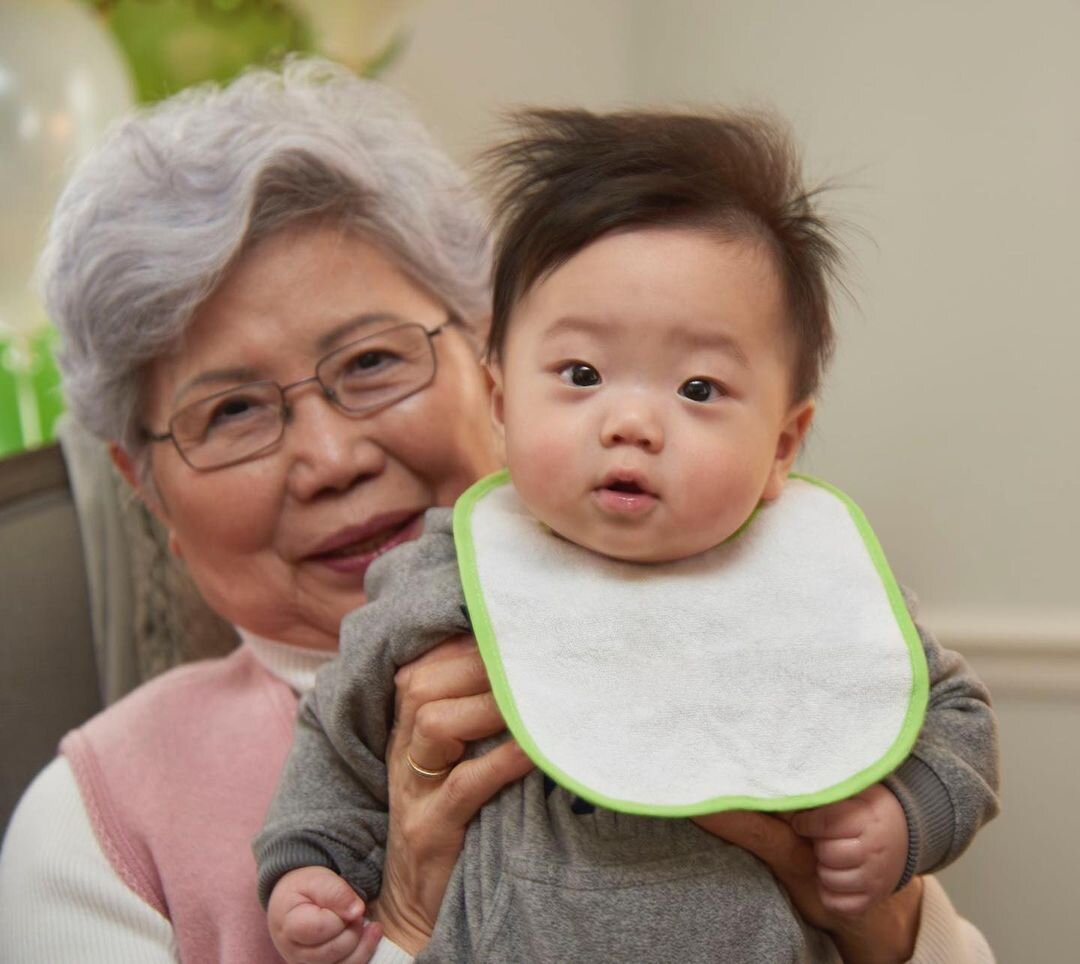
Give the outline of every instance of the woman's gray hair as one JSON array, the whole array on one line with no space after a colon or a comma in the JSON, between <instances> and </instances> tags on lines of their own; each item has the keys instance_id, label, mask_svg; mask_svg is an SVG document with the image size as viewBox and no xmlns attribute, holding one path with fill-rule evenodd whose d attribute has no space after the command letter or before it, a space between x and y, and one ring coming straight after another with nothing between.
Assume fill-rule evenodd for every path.
<instances>
[{"instance_id":1,"label":"woman's gray hair","mask_svg":"<svg viewBox=\"0 0 1080 964\"><path fill-rule=\"evenodd\" d=\"M490 309L490 248L487 216L460 169L439 149L402 99L384 86L358 78L341 66L316 59L293 59L281 71L253 70L226 87L193 88L121 122L77 169L58 202L39 270L46 308L61 334L59 361L69 406L79 420L103 439L117 441L134 457L143 453L145 441L138 414L140 381L146 365L177 347L197 308L214 290L239 255L261 239L299 221L325 221L380 245L413 280L436 296L481 339Z\"/></svg>"}]
</instances>

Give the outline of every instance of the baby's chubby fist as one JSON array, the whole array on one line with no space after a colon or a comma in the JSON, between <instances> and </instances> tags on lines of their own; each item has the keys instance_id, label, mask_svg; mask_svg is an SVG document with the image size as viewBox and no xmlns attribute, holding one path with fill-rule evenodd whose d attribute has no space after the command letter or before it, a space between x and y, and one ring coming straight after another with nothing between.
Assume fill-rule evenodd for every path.
<instances>
[{"instance_id":1,"label":"baby's chubby fist","mask_svg":"<svg viewBox=\"0 0 1080 964\"><path fill-rule=\"evenodd\" d=\"M817 864L818 891L822 904L828 909L843 914L860 914L872 905L892 894L901 879L907 860L909 842L906 816L896 796L879 782L854 797L815 809L797 812L790 819L792 830L812 841Z\"/></svg>"},{"instance_id":2,"label":"baby's chubby fist","mask_svg":"<svg viewBox=\"0 0 1080 964\"><path fill-rule=\"evenodd\" d=\"M364 921L365 905L344 879L327 867L312 866L297 869L285 874L274 887L267 908L269 929L275 948L289 964L367 964L381 936L380 926Z\"/></svg>"}]
</instances>

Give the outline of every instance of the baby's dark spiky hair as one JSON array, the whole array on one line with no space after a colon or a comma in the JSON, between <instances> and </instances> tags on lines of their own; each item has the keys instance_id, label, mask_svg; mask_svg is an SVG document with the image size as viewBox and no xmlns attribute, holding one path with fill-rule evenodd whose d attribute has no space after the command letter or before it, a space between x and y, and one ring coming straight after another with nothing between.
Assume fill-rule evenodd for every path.
<instances>
[{"instance_id":1,"label":"baby's dark spiky hair","mask_svg":"<svg viewBox=\"0 0 1080 964\"><path fill-rule=\"evenodd\" d=\"M804 188L799 159L785 126L768 114L746 111L699 114L647 111L597 114L582 110L532 109L513 114L517 135L485 152L484 159L495 196L499 230L494 269L494 303L487 355L496 361L500 358L513 308L533 286L590 243L613 231L650 227L683 226L712 230L729 239L758 238L771 250L786 294L796 358L792 389L796 401L814 395L833 346L829 285L839 263L839 248L829 226L813 206L815 193Z\"/></svg>"}]
</instances>

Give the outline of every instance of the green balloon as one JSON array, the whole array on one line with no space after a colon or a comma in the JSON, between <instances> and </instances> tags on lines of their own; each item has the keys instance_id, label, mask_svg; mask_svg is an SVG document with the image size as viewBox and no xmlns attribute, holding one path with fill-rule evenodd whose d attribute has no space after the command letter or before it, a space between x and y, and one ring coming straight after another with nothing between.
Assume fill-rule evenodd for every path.
<instances>
[{"instance_id":1,"label":"green balloon","mask_svg":"<svg viewBox=\"0 0 1080 964\"><path fill-rule=\"evenodd\" d=\"M289 52L312 52L312 33L306 21L281 0L88 0L102 15L129 63L134 74L137 100L155 102L191 85L206 81L227 82L249 65L277 64Z\"/></svg>"},{"instance_id":2,"label":"green balloon","mask_svg":"<svg viewBox=\"0 0 1080 964\"><path fill-rule=\"evenodd\" d=\"M60 376L52 356L56 333L50 329L35 335L29 345L29 358L16 358L10 342L0 339L0 457L40 445L52 439L55 433L55 424L64 408L60 387Z\"/></svg>"}]
</instances>

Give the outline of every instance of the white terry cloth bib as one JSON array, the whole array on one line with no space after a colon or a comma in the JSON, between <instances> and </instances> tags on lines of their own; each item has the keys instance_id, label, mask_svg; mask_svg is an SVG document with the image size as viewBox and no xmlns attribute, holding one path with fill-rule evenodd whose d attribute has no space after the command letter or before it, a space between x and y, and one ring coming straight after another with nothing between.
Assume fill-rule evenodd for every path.
<instances>
[{"instance_id":1,"label":"white terry cloth bib","mask_svg":"<svg viewBox=\"0 0 1080 964\"><path fill-rule=\"evenodd\" d=\"M916 739L928 698L927 665L916 629L874 534L857 506L835 487L793 475L779 500L765 504L727 542L690 559L658 564L627 563L604 557L563 540L529 514L503 471L478 482L461 497L454 511L454 533L467 604L495 696L511 732L538 766L570 791L600 806L632 813L677 817L733 809L786 810L817 806L851 796L887 775L904 759Z\"/></svg>"}]
</instances>

